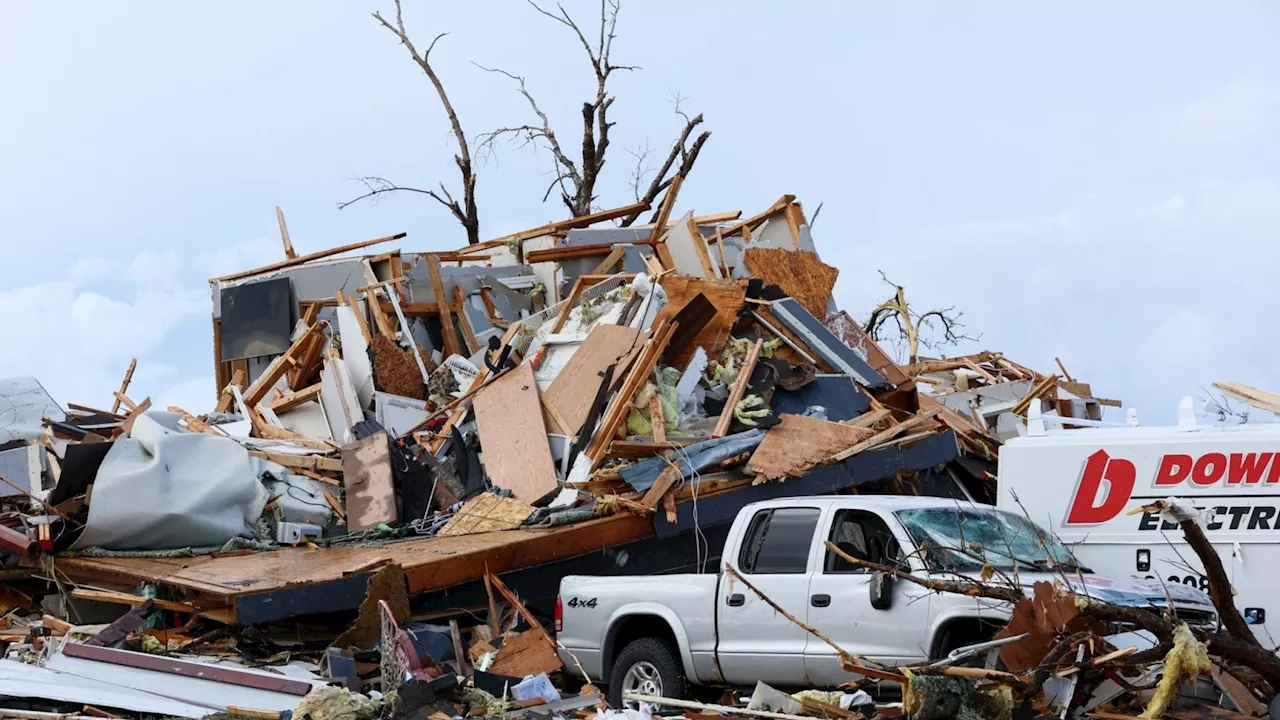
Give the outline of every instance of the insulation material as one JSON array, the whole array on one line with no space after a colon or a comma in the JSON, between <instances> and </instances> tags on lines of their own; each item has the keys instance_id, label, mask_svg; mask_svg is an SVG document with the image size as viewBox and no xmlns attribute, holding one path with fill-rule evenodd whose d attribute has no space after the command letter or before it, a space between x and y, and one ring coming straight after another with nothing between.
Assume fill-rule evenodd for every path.
<instances>
[{"instance_id":1,"label":"insulation material","mask_svg":"<svg viewBox=\"0 0 1280 720\"><path fill-rule=\"evenodd\" d=\"M767 285L775 285L785 294L796 300L815 318L826 318L827 306L839 273L838 269L822 262L815 253L799 250L776 249L750 246L745 251L745 263L753 277L760 279Z\"/></svg>"},{"instance_id":2,"label":"insulation material","mask_svg":"<svg viewBox=\"0 0 1280 720\"><path fill-rule=\"evenodd\" d=\"M1163 665L1164 672L1148 705L1139 717L1144 718L1160 718L1177 696L1178 689L1183 683L1212 668L1205 645L1195 638L1186 623L1181 623L1174 629L1174 647L1165 658Z\"/></svg>"},{"instance_id":3,"label":"insulation material","mask_svg":"<svg viewBox=\"0 0 1280 720\"><path fill-rule=\"evenodd\" d=\"M382 391L407 398L418 399L425 399L425 387L421 372L411 352L379 334L373 340L371 345L373 354L373 371L377 386ZM348 356L344 352L344 359ZM362 404L365 398L361 397Z\"/></svg>"},{"instance_id":4,"label":"insulation material","mask_svg":"<svg viewBox=\"0 0 1280 720\"><path fill-rule=\"evenodd\" d=\"M266 467L264 461L249 457L247 452L237 441L200 433L187 433L177 430L179 415L150 411L136 418L129 437L116 440L98 470L86 526L75 548L97 546L109 549L162 549L219 546L236 537L252 537L255 526L269 495L259 479Z\"/></svg>"},{"instance_id":5,"label":"insulation material","mask_svg":"<svg viewBox=\"0 0 1280 720\"><path fill-rule=\"evenodd\" d=\"M874 435L875 431L868 428L861 428L795 414L782 414L779 424L769 430L746 466L748 472L771 480L800 476L813 466L823 464L833 455Z\"/></svg>"}]
</instances>

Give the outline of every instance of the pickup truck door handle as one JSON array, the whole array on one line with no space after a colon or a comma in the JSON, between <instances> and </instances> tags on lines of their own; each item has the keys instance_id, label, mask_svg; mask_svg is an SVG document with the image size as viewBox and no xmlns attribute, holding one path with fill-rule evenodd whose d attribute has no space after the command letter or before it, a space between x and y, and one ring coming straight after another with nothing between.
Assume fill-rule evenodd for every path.
<instances>
[{"instance_id":1,"label":"pickup truck door handle","mask_svg":"<svg viewBox=\"0 0 1280 720\"><path fill-rule=\"evenodd\" d=\"M727 599L727 603L729 606L736 607L744 605L745 597L743 593L737 593L730 595Z\"/></svg>"},{"instance_id":2,"label":"pickup truck door handle","mask_svg":"<svg viewBox=\"0 0 1280 720\"><path fill-rule=\"evenodd\" d=\"M826 594L816 594L811 596L811 605L815 607L826 607L830 605L831 599L830 595Z\"/></svg>"}]
</instances>

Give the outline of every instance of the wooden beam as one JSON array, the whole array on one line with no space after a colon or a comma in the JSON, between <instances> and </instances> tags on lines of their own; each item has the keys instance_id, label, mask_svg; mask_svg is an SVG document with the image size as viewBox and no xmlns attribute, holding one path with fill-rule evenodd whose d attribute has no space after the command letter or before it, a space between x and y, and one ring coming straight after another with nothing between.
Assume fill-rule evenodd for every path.
<instances>
[{"instance_id":1,"label":"wooden beam","mask_svg":"<svg viewBox=\"0 0 1280 720\"><path fill-rule=\"evenodd\" d=\"M763 346L763 339L757 339L748 354L738 374L712 435L713 438L721 438L727 434L733 420L736 407L743 397L751 375L757 362Z\"/></svg>"},{"instance_id":2,"label":"wooden beam","mask_svg":"<svg viewBox=\"0 0 1280 720\"><path fill-rule=\"evenodd\" d=\"M226 282L299 265L316 260L322 259L382 243L402 239L408 235L403 232L393 235L336 247L300 256L257 268L211 279L211 282Z\"/></svg>"},{"instance_id":3,"label":"wooden beam","mask_svg":"<svg viewBox=\"0 0 1280 720\"><path fill-rule=\"evenodd\" d=\"M647 244L654 245L665 232L683 181L682 176L676 175L672 179L660 208L652 231ZM670 266L664 258L664 264Z\"/></svg>"},{"instance_id":4,"label":"wooden beam","mask_svg":"<svg viewBox=\"0 0 1280 720\"><path fill-rule=\"evenodd\" d=\"M763 212L724 230L722 236L727 238L750 230L767 219L784 211L795 199L795 195L785 195Z\"/></svg>"},{"instance_id":5,"label":"wooden beam","mask_svg":"<svg viewBox=\"0 0 1280 720\"><path fill-rule=\"evenodd\" d=\"M525 261L531 264L546 262L561 262L567 260L599 256L607 256L617 248L626 246L631 243L596 243L581 245L562 245L545 249L532 251L526 254Z\"/></svg>"},{"instance_id":6,"label":"wooden beam","mask_svg":"<svg viewBox=\"0 0 1280 720\"><path fill-rule=\"evenodd\" d=\"M245 374L243 370L237 368L233 374L228 385L223 388L219 396L219 400L215 408L215 412L224 413L231 411L234 402L234 395L229 388L234 386L244 390Z\"/></svg>"},{"instance_id":7,"label":"wooden beam","mask_svg":"<svg viewBox=\"0 0 1280 720\"><path fill-rule=\"evenodd\" d=\"M458 320L463 332L464 339L469 350L473 353L480 349L478 341L475 335L465 309L466 296L461 285L454 287L456 301L459 305L458 316Z\"/></svg>"},{"instance_id":8,"label":"wooden beam","mask_svg":"<svg viewBox=\"0 0 1280 720\"><path fill-rule=\"evenodd\" d=\"M282 241L286 258L290 260L296 259L297 255L292 245L289 233L287 227L284 214L280 206L276 206L275 209Z\"/></svg>"},{"instance_id":9,"label":"wooden beam","mask_svg":"<svg viewBox=\"0 0 1280 720\"><path fill-rule=\"evenodd\" d=\"M146 602L149 598L142 597L126 593L75 588L70 592L73 598L90 601L127 605L136 607ZM165 600L152 599L154 606L158 609L194 614L198 611L196 607L188 603L177 602Z\"/></svg>"},{"instance_id":10,"label":"wooden beam","mask_svg":"<svg viewBox=\"0 0 1280 720\"><path fill-rule=\"evenodd\" d=\"M453 255L468 255L473 252L500 246L510 242L520 242L552 233L587 227L597 222L601 222L643 212L651 208L647 203L638 203L552 223L467 247L450 254Z\"/></svg>"},{"instance_id":11,"label":"wooden beam","mask_svg":"<svg viewBox=\"0 0 1280 720\"><path fill-rule=\"evenodd\" d=\"M250 386L244 397L244 402L247 408L252 409L262 400L284 374L295 362L305 343L316 333L321 331L322 324L318 323L311 326L287 349L285 353L275 359L261 376Z\"/></svg>"},{"instance_id":12,"label":"wooden beam","mask_svg":"<svg viewBox=\"0 0 1280 720\"><path fill-rule=\"evenodd\" d=\"M123 380L111 410L113 414L119 412L122 400L121 399L127 391L136 367L137 362L136 358L132 358Z\"/></svg>"},{"instance_id":13,"label":"wooden beam","mask_svg":"<svg viewBox=\"0 0 1280 720\"><path fill-rule=\"evenodd\" d=\"M649 409L651 418L652 434L653 441L656 443L666 443L665 420L660 399L660 393L655 392L650 400Z\"/></svg>"},{"instance_id":14,"label":"wooden beam","mask_svg":"<svg viewBox=\"0 0 1280 720\"><path fill-rule=\"evenodd\" d=\"M115 403L113 406L113 414L122 404L129 411L137 410L138 404L133 401L120 391L114 391Z\"/></svg>"},{"instance_id":15,"label":"wooden beam","mask_svg":"<svg viewBox=\"0 0 1280 720\"><path fill-rule=\"evenodd\" d=\"M626 245L617 245L608 255L608 256L595 267L591 274L604 274L611 271L623 261L626 253Z\"/></svg>"},{"instance_id":16,"label":"wooden beam","mask_svg":"<svg viewBox=\"0 0 1280 720\"><path fill-rule=\"evenodd\" d=\"M455 354L461 354L460 343L454 326L452 313L449 307L449 300L444 290L444 286L440 270L440 262L437 256L432 254L426 254L425 259L428 268L429 278L432 285L434 298L439 308L445 357Z\"/></svg>"},{"instance_id":17,"label":"wooden beam","mask_svg":"<svg viewBox=\"0 0 1280 720\"><path fill-rule=\"evenodd\" d=\"M1069 382L1074 382L1072 377L1059 357L1054 357L1055 361L1058 366L1062 372L1065 379Z\"/></svg>"},{"instance_id":18,"label":"wooden beam","mask_svg":"<svg viewBox=\"0 0 1280 720\"><path fill-rule=\"evenodd\" d=\"M317 398L321 389L321 384L317 383L303 389L290 394L284 395L279 398L266 403L265 406L277 414L285 412Z\"/></svg>"},{"instance_id":19,"label":"wooden beam","mask_svg":"<svg viewBox=\"0 0 1280 720\"><path fill-rule=\"evenodd\" d=\"M315 471L342 472L342 463L340 459L324 457L313 455L297 455L266 451L249 451L249 456L264 459L289 468Z\"/></svg>"}]
</instances>

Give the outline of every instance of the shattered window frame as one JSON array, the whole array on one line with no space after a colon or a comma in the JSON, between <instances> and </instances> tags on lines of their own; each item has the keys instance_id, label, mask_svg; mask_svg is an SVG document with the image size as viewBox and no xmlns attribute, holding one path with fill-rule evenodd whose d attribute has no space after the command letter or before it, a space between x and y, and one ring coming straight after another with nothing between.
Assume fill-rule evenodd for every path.
<instances>
[{"instance_id":1,"label":"shattered window frame","mask_svg":"<svg viewBox=\"0 0 1280 720\"><path fill-rule=\"evenodd\" d=\"M927 567L933 571L980 572L984 566L1011 571L1018 567L1023 571L1038 572L1051 572L1059 566L1078 568L1079 564L1069 550L1053 535L1026 518L1013 513L992 508L956 507L911 508L894 512L919 548Z\"/></svg>"}]
</instances>

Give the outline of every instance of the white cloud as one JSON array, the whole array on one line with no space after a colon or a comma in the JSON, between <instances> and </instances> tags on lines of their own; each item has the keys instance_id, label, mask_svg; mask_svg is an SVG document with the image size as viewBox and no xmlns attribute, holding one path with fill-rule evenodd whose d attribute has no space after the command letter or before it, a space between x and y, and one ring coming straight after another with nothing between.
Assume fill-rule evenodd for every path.
<instances>
[{"instance_id":1,"label":"white cloud","mask_svg":"<svg viewBox=\"0 0 1280 720\"><path fill-rule=\"evenodd\" d=\"M1149 217L1166 219L1175 216L1185 205L1186 199L1184 195L1180 193L1175 193L1165 200L1153 205L1141 207L1133 215L1138 218L1144 218Z\"/></svg>"},{"instance_id":2,"label":"white cloud","mask_svg":"<svg viewBox=\"0 0 1280 720\"><path fill-rule=\"evenodd\" d=\"M199 414L213 410L213 399L216 395L215 380L210 376L183 380L171 385L159 395L153 406L164 410L172 406L180 407L190 413Z\"/></svg>"},{"instance_id":3,"label":"white cloud","mask_svg":"<svg viewBox=\"0 0 1280 720\"><path fill-rule=\"evenodd\" d=\"M1174 136L1182 139L1193 140L1211 140L1234 139L1259 132L1266 126L1268 112L1280 97L1280 92L1275 87L1249 79L1238 79L1224 87L1185 106L1178 112L1174 128Z\"/></svg>"},{"instance_id":4,"label":"white cloud","mask_svg":"<svg viewBox=\"0 0 1280 720\"><path fill-rule=\"evenodd\" d=\"M0 291L0 338L0 376L29 375L39 378L57 401L100 406L108 404L131 358L139 359L133 387L151 388L181 375L174 363L152 361L166 350L165 343L175 330L208 314L210 305L195 268L182 265L176 253L144 251L128 261L91 257L80 260L66 272L67 277Z\"/></svg>"}]
</instances>

